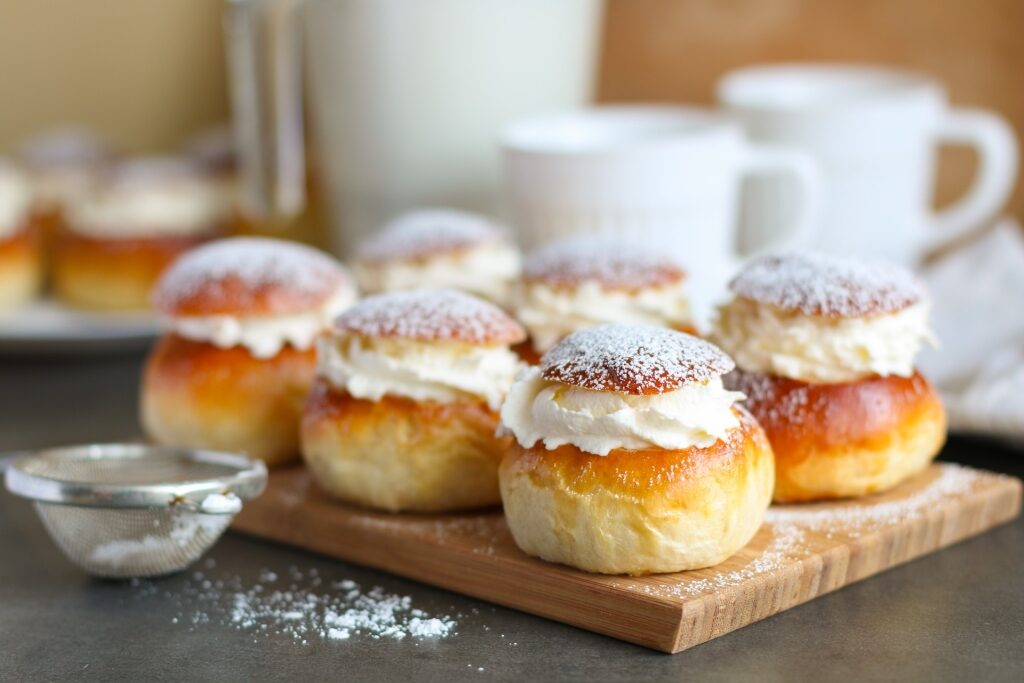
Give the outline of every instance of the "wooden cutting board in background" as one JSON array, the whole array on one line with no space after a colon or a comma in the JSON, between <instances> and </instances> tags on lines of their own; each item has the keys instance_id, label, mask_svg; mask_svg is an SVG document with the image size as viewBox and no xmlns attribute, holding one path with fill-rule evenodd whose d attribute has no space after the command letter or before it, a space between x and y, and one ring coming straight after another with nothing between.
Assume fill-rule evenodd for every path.
<instances>
[{"instance_id":1,"label":"wooden cutting board in background","mask_svg":"<svg viewBox=\"0 0 1024 683\"><path fill-rule=\"evenodd\" d=\"M681 651L922 555L983 532L1018 516L1021 505L1021 482L1016 478L940 463L891 492L858 501L772 508L763 527L747 547L718 567L690 572L636 578L588 574L528 557L517 549L499 511L458 515L395 515L374 513L333 502L318 490L303 467L272 471L266 494L247 504L234 523L234 529L396 574L666 652Z\"/></svg>"}]
</instances>

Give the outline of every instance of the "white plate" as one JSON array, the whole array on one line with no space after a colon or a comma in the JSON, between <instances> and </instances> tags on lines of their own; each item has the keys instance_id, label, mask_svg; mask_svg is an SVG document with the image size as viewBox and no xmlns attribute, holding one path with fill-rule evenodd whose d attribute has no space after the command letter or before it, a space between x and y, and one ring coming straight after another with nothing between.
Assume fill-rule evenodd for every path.
<instances>
[{"instance_id":1,"label":"white plate","mask_svg":"<svg viewBox=\"0 0 1024 683\"><path fill-rule=\"evenodd\" d=\"M0 355L112 353L140 350L150 343L159 332L155 316L150 313L101 313L77 311L48 300L43 300L27 307L0 317Z\"/></svg>"}]
</instances>

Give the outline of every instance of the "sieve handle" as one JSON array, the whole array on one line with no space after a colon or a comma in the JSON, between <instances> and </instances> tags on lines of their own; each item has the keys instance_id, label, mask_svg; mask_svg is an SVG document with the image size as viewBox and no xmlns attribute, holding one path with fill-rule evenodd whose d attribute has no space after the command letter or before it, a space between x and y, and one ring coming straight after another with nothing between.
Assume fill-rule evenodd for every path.
<instances>
[{"instance_id":1,"label":"sieve handle","mask_svg":"<svg viewBox=\"0 0 1024 683\"><path fill-rule=\"evenodd\" d=\"M27 454L24 450L19 452L15 452L0 454L0 474L4 473L17 459Z\"/></svg>"}]
</instances>

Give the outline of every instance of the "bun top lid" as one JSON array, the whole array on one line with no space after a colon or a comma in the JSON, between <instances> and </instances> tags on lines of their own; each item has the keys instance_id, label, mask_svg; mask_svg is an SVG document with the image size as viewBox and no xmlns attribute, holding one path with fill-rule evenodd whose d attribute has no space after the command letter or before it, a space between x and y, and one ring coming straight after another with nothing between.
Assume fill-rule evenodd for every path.
<instances>
[{"instance_id":1,"label":"bun top lid","mask_svg":"<svg viewBox=\"0 0 1024 683\"><path fill-rule=\"evenodd\" d=\"M522 327L498 307L483 300L458 291L441 289L437 290L418 290L381 294L365 298L336 319L334 325L334 332L351 333L371 338L403 339L426 342L456 342L474 345L514 344L524 340L526 335Z\"/></svg>"},{"instance_id":2,"label":"bun top lid","mask_svg":"<svg viewBox=\"0 0 1024 683\"><path fill-rule=\"evenodd\" d=\"M289 241L267 238L241 237L214 241L192 250L177 259L158 281L153 294L154 305L160 313L175 316L233 315L266 316L296 314L320 308L343 287L352 287L351 280L343 267L330 256L316 249Z\"/></svg>"},{"instance_id":3,"label":"bun top lid","mask_svg":"<svg viewBox=\"0 0 1024 683\"><path fill-rule=\"evenodd\" d=\"M575 236L540 248L528 255L524 263L523 276L526 281L540 283L559 288L572 288L588 281L595 281L605 289L630 291L650 287L667 285L685 279L685 271L677 262L657 249L626 241L590 236Z\"/></svg>"},{"instance_id":4,"label":"bun top lid","mask_svg":"<svg viewBox=\"0 0 1024 683\"><path fill-rule=\"evenodd\" d=\"M749 263L730 283L730 289L735 295L787 311L834 318L857 318L898 312L923 300L926 296L924 286L911 272L894 264L829 255L803 252L763 256Z\"/></svg>"},{"instance_id":5,"label":"bun top lid","mask_svg":"<svg viewBox=\"0 0 1024 683\"><path fill-rule=\"evenodd\" d=\"M426 259L437 255L471 248L487 243L504 241L504 233L487 217L467 212L445 209L423 209L404 214L389 222L375 235L360 246L357 255L360 260L367 262Z\"/></svg>"},{"instance_id":6,"label":"bun top lid","mask_svg":"<svg viewBox=\"0 0 1024 683\"><path fill-rule=\"evenodd\" d=\"M661 327L608 324L584 329L572 333L543 356L540 363L541 374L546 379L592 390L644 395L665 393L686 385L707 382L731 371L735 367L732 359L713 344L688 334Z\"/></svg>"}]
</instances>

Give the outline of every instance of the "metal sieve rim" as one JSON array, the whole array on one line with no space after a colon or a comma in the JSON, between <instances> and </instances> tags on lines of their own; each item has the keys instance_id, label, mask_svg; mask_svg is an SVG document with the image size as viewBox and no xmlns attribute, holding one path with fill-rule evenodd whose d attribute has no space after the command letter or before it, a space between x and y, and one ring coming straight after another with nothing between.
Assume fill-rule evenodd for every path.
<instances>
[{"instance_id":1,"label":"metal sieve rim","mask_svg":"<svg viewBox=\"0 0 1024 683\"><path fill-rule=\"evenodd\" d=\"M207 495L231 492L243 500L255 498L263 492L268 477L265 463L242 455L207 450L158 446L134 443L104 443L44 449L20 456L12 462L5 472L6 489L16 495L36 502L102 508L166 508L183 502L198 506ZM25 469L33 460L44 457L78 459L136 459L155 456L176 457L192 462L222 466L234 472L224 476L169 483L143 484L105 484L101 482L72 481L29 472Z\"/></svg>"}]
</instances>

